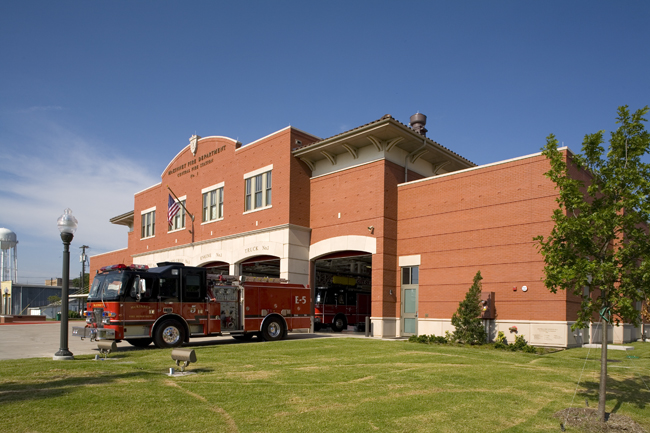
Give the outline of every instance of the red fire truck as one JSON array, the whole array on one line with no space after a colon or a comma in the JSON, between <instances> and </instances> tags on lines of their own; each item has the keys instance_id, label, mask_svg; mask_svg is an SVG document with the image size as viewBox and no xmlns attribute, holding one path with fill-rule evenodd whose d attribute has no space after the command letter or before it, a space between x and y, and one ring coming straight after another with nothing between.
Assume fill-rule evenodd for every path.
<instances>
[{"instance_id":1,"label":"red fire truck","mask_svg":"<svg viewBox=\"0 0 650 433\"><path fill-rule=\"evenodd\" d=\"M257 335L268 341L280 340L286 337L288 331L311 328L311 290L300 284L289 284L279 279L240 277L211 274L209 268L189 267L180 263L164 262L153 268L142 265L115 265L102 268L95 277L88 296L85 327L73 327L72 335L95 340L125 340L134 346L146 347L153 341L157 347L176 347L188 341L190 337L229 335L237 339L247 340Z\"/></svg>"},{"instance_id":2,"label":"red fire truck","mask_svg":"<svg viewBox=\"0 0 650 433\"><path fill-rule=\"evenodd\" d=\"M339 332L348 327L348 325L355 326L359 329L365 327L365 318L370 316L371 308L371 296L369 291L356 288L348 287L344 285L333 284L328 287L319 287L316 291L314 321L315 331L323 327L330 327L334 332Z\"/></svg>"}]
</instances>

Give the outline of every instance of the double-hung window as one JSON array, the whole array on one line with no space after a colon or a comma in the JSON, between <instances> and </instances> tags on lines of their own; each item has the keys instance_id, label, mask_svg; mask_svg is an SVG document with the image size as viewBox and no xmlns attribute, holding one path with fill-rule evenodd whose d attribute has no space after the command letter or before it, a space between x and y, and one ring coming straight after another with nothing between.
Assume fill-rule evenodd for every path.
<instances>
[{"instance_id":1,"label":"double-hung window","mask_svg":"<svg viewBox=\"0 0 650 433\"><path fill-rule=\"evenodd\" d=\"M141 237L142 239L151 237L155 236L155 215L156 211L155 207L141 212Z\"/></svg>"},{"instance_id":2,"label":"double-hung window","mask_svg":"<svg viewBox=\"0 0 650 433\"><path fill-rule=\"evenodd\" d=\"M265 200L267 205L271 205L272 201L272 172L270 171L266 173L265 192Z\"/></svg>"},{"instance_id":3,"label":"double-hung window","mask_svg":"<svg viewBox=\"0 0 650 433\"><path fill-rule=\"evenodd\" d=\"M273 166L269 165L253 172L248 173L244 175L245 183L245 212L266 208L272 206L272 170Z\"/></svg>"},{"instance_id":4,"label":"double-hung window","mask_svg":"<svg viewBox=\"0 0 650 433\"><path fill-rule=\"evenodd\" d=\"M186 198L181 196L178 201L180 208L179 210L173 218L169 227L169 232L179 230L185 228L185 223L186 217L185 208Z\"/></svg>"},{"instance_id":5,"label":"double-hung window","mask_svg":"<svg viewBox=\"0 0 650 433\"><path fill-rule=\"evenodd\" d=\"M224 183L222 183L205 188L202 190L203 204L202 223L223 219L224 193Z\"/></svg>"}]
</instances>

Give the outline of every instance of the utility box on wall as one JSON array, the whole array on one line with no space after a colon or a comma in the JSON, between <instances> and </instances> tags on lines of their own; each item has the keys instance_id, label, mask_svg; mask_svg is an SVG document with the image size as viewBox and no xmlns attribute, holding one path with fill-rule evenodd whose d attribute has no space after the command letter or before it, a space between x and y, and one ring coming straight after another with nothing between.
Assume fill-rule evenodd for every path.
<instances>
[{"instance_id":1,"label":"utility box on wall","mask_svg":"<svg viewBox=\"0 0 650 433\"><path fill-rule=\"evenodd\" d=\"M496 314L495 307L495 292L481 292L481 304L482 310L481 319L495 319Z\"/></svg>"}]
</instances>

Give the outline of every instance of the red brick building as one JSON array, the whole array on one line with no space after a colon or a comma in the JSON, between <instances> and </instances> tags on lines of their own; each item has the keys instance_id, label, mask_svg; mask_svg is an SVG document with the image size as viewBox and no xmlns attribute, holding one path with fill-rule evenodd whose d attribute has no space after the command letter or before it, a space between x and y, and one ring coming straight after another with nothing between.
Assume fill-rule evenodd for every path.
<instances>
[{"instance_id":1,"label":"red brick building","mask_svg":"<svg viewBox=\"0 0 650 433\"><path fill-rule=\"evenodd\" d=\"M357 287L371 291L371 329L374 336L391 337L419 334L442 334L453 329L449 320L470 286L476 271L482 271L484 292L493 292L495 318L485 321L493 337L501 329L512 341L511 326L534 345L571 346L588 341L589 331L570 331L580 301L563 292L552 294L542 285L543 261L532 238L550 233L556 194L553 184L543 176L549 165L540 153L480 167L426 137L422 115L413 116L411 128L387 115L378 120L324 140L290 126L246 145L225 137L193 137L163 171L160 182L134 195L134 210L111 219L111 223L129 226L128 248L91 257L91 273L102 266L117 263L155 264L166 260L213 268L228 274L279 277L315 287L331 283L334 277L349 277ZM167 216L170 189L185 206L168 225ZM614 331L614 341L628 341L638 338L638 330L627 325Z\"/></svg>"}]
</instances>

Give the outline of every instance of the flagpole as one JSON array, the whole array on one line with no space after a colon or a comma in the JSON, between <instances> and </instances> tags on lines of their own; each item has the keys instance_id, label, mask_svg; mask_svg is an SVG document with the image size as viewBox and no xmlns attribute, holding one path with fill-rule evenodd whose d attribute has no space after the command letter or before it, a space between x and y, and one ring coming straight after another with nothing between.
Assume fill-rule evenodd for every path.
<instances>
[{"instance_id":1,"label":"flagpole","mask_svg":"<svg viewBox=\"0 0 650 433\"><path fill-rule=\"evenodd\" d=\"M190 230L191 236L192 234L192 240L191 242L193 245L194 241L194 219L195 221L194 215L189 212L185 206L182 201L181 202L171 188L167 185L167 187L170 192L176 200L179 205L183 208L186 213L190 216L192 224L192 230Z\"/></svg>"}]
</instances>

